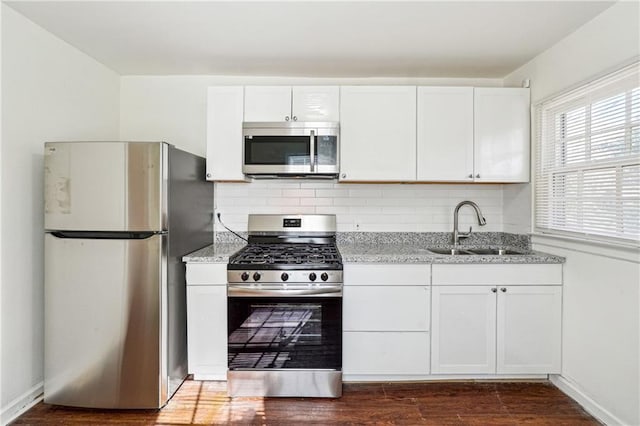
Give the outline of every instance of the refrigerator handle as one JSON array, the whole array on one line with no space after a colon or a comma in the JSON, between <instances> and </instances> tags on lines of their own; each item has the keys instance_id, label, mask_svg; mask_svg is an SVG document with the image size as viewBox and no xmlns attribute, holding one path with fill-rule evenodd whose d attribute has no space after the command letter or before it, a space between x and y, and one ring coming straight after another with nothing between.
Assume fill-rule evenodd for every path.
<instances>
[{"instance_id":1,"label":"refrigerator handle","mask_svg":"<svg viewBox=\"0 0 640 426\"><path fill-rule=\"evenodd\" d=\"M167 232L143 231L87 231L54 231L50 234L58 238L79 239L140 239L138 240L146 239L159 234L164 234Z\"/></svg>"}]
</instances>

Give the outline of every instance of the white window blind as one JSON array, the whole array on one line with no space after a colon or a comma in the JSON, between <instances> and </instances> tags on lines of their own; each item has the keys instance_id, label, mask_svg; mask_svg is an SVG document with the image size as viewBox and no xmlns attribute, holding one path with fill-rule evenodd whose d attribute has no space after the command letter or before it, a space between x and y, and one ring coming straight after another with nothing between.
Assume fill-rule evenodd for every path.
<instances>
[{"instance_id":1,"label":"white window blind","mask_svg":"<svg viewBox=\"0 0 640 426\"><path fill-rule=\"evenodd\" d=\"M536 129L535 192L534 211L536 231L618 241L638 242L640 237L640 67L638 62L632 65L536 106Z\"/></svg>"}]
</instances>

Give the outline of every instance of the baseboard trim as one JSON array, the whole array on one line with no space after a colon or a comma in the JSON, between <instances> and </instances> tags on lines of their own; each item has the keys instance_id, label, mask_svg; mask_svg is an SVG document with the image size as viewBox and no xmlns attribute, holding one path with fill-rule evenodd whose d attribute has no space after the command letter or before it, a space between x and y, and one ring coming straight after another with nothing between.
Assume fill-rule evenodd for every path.
<instances>
[{"instance_id":1,"label":"baseboard trim","mask_svg":"<svg viewBox=\"0 0 640 426\"><path fill-rule=\"evenodd\" d=\"M622 425L626 424L583 392L577 384L571 381L571 380L559 375L550 375L549 379L557 388L580 404L587 412L606 425Z\"/></svg>"},{"instance_id":2,"label":"baseboard trim","mask_svg":"<svg viewBox=\"0 0 640 426\"><path fill-rule=\"evenodd\" d=\"M23 394L7 404L0 412L0 425L6 425L11 422L31 408L35 405L43 400L43 382L40 382Z\"/></svg>"}]
</instances>

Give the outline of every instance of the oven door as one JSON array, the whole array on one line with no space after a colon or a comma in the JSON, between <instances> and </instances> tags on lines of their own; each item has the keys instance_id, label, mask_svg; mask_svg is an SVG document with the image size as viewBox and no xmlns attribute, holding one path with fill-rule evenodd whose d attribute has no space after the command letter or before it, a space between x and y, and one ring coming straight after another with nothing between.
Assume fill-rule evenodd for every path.
<instances>
[{"instance_id":1,"label":"oven door","mask_svg":"<svg viewBox=\"0 0 640 426\"><path fill-rule=\"evenodd\" d=\"M243 173L250 175L307 174L338 174L338 130L334 128L326 128L266 127L262 128L248 127L243 130Z\"/></svg>"},{"instance_id":2,"label":"oven door","mask_svg":"<svg viewBox=\"0 0 640 426\"><path fill-rule=\"evenodd\" d=\"M228 390L229 396L292 396L337 397L341 395L342 344L342 298L334 295L322 296L315 295L303 296L270 296L262 297L246 294L235 296L230 286L228 301Z\"/></svg>"}]
</instances>

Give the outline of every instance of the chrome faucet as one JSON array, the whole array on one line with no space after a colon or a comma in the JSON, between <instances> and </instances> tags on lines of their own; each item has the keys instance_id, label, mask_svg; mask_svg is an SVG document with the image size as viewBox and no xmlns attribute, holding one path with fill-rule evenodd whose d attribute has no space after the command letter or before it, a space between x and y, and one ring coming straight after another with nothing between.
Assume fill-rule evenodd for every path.
<instances>
[{"instance_id":1,"label":"chrome faucet","mask_svg":"<svg viewBox=\"0 0 640 426\"><path fill-rule=\"evenodd\" d=\"M458 217L460 208L465 205L469 205L474 208L477 216L478 224L482 226L486 225L486 220L483 215L478 205L474 202L466 200L461 202L455 207L454 212L453 239L454 246L459 246L459 238L467 238L471 235L472 227L470 227L469 232L459 232L458 227Z\"/></svg>"}]
</instances>

